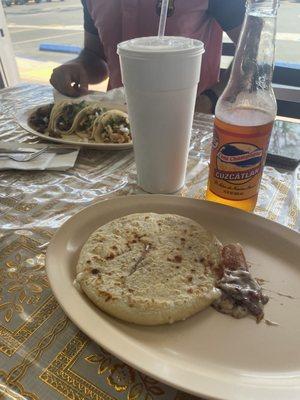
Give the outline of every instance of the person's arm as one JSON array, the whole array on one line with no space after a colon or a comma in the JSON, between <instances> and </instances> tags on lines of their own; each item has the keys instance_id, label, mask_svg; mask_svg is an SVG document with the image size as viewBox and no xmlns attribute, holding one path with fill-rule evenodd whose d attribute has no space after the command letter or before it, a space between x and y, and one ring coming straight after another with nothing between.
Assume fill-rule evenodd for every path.
<instances>
[{"instance_id":1,"label":"person's arm","mask_svg":"<svg viewBox=\"0 0 300 400\"><path fill-rule=\"evenodd\" d=\"M244 19L245 13L245 6L246 0L209 0L209 4L208 11L209 15L213 17L218 23L224 32L226 32L235 45L236 45L238 41L241 28Z\"/></svg>"},{"instance_id":2,"label":"person's arm","mask_svg":"<svg viewBox=\"0 0 300 400\"><path fill-rule=\"evenodd\" d=\"M240 25L227 31L226 32L229 37L235 45L237 45L241 31L242 25L241 23Z\"/></svg>"},{"instance_id":3,"label":"person's arm","mask_svg":"<svg viewBox=\"0 0 300 400\"><path fill-rule=\"evenodd\" d=\"M86 6L85 1L82 1L84 13L84 47L78 57L54 69L50 81L54 88L64 94L72 97L76 97L85 94L88 89L88 84L96 84L106 79L108 75L103 46L99 37L97 29L96 29Z\"/></svg>"},{"instance_id":4,"label":"person's arm","mask_svg":"<svg viewBox=\"0 0 300 400\"><path fill-rule=\"evenodd\" d=\"M209 15L213 17L227 34L236 46L237 45L245 14L245 0L209 0L209 6L208 11ZM223 91L229 79L231 68L231 64L228 69L220 76L220 81L213 87L205 91L198 100L197 109L206 112L214 113L215 106L218 98Z\"/></svg>"}]
</instances>

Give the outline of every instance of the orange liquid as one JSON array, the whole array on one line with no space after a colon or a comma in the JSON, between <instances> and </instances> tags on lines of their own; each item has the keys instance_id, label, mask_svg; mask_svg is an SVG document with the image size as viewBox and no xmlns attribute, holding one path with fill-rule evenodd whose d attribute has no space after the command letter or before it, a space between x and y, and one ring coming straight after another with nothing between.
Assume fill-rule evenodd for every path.
<instances>
[{"instance_id":1,"label":"orange liquid","mask_svg":"<svg viewBox=\"0 0 300 400\"><path fill-rule=\"evenodd\" d=\"M273 117L262 111L253 109L242 109L235 112L225 119L231 123L215 118L215 123L214 144L211 155L210 170L206 199L212 201L238 208L247 211L253 211L256 205L261 178L269 141L273 125ZM228 153L229 148L237 153ZM256 163L253 167L250 163ZM239 177L246 178L238 180Z\"/></svg>"}]
</instances>

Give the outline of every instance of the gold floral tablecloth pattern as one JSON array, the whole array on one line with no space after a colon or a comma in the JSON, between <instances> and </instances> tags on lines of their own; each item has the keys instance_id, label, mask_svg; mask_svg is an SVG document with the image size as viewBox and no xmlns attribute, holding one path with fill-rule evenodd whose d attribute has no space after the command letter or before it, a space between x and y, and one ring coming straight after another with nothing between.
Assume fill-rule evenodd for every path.
<instances>
[{"instance_id":1,"label":"gold floral tablecloth pattern","mask_svg":"<svg viewBox=\"0 0 300 400\"><path fill-rule=\"evenodd\" d=\"M96 345L73 325L64 314L51 293L45 272L45 255L48 243L56 230L72 215L84 207L102 199L141 192L136 186L134 160L132 151L112 152L101 152L93 150L81 150L75 168L65 172L47 171L25 172L8 170L0 172L0 363L0 399L45 400L63 399L94 400L176 400L193 399L193 396L181 393L131 368ZM297 230L300 226L299 208L300 174L299 169L292 172L280 171L270 167L265 167L256 213ZM48 86L22 85L15 88L1 90L0 95L0 139L6 141L13 140L37 142L35 138L19 127L16 121L18 113L26 108L52 100L52 91ZM203 199L207 178L209 153L212 134L212 117L197 113L194 122L186 184L180 195ZM286 141L298 143L300 132L300 125L277 121L273 135L274 146Z\"/></svg>"}]
</instances>

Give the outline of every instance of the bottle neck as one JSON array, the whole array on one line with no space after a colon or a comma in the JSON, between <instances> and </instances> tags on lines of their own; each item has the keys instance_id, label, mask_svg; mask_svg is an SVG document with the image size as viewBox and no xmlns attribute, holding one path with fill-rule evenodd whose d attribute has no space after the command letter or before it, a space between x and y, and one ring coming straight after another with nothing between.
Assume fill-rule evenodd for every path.
<instances>
[{"instance_id":1,"label":"bottle neck","mask_svg":"<svg viewBox=\"0 0 300 400\"><path fill-rule=\"evenodd\" d=\"M278 9L279 5L279 0L247 0L246 6L246 10L247 14L254 13L259 13L260 15L271 16L276 16L277 14Z\"/></svg>"},{"instance_id":2,"label":"bottle neck","mask_svg":"<svg viewBox=\"0 0 300 400\"><path fill-rule=\"evenodd\" d=\"M240 85L240 91L254 92L261 89L266 90L271 89L271 85L274 65L276 27L276 13L270 14L266 14L265 8L262 14L259 7L254 7L253 3L260 1L258 0L252 0L248 2L248 10L246 14L238 46L233 64L232 71L229 83L234 80L235 84ZM275 0L269 2L274 4ZM249 13L250 7L252 11Z\"/></svg>"}]
</instances>

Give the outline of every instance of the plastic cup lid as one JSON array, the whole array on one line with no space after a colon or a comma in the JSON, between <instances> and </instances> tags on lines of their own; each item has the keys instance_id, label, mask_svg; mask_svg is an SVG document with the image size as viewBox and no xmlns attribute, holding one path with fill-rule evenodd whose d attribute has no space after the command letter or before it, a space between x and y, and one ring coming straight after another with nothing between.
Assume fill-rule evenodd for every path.
<instances>
[{"instance_id":1,"label":"plastic cup lid","mask_svg":"<svg viewBox=\"0 0 300 400\"><path fill-rule=\"evenodd\" d=\"M201 41L194 39L182 37L170 36L165 36L160 38L156 36L152 37L145 37L137 38L122 42L118 44L118 54L122 55L135 56L152 56L155 54L175 54L196 55L204 53L204 45Z\"/></svg>"}]
</instances>

